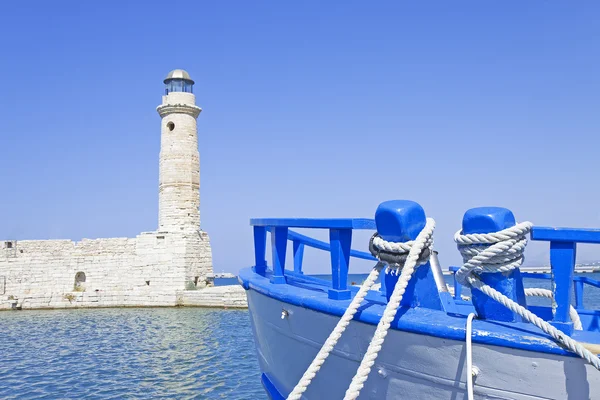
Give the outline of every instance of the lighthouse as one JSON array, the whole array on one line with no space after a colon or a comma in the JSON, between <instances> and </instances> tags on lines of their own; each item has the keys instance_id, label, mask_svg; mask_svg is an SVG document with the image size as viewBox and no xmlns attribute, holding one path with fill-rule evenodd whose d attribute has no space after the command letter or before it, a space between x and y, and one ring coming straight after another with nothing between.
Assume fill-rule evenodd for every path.
<instances>
[{"instance_id":1,"label":"lighthouse","mask_svg":"<svg viewBox=\"0 0 600 400\"><path fill-rule=\"evenodd\" d=\"M217 289L201 295L199 290L215 284L209 234L200 228L200 173L197 128L197 119L202 109L195 104L194 82L186 71L177 69L170 72L164 80L165 90L157 110L161 118L159 169L159 225L157 230L142 232L134 238L112 238L84 239L78 242L66 240L0 240L0 309L26 305L26 308L132 306L171 306L188 304L216 306L229 300L230 289ZM245 298L242 287L237 286L242 291L235 295ZM4 298L12 297L9 304Z\"/></svg>"},{"instance_id":2,"label":"lighthouse","mask_svg":"<svg viewBox=\"0 0 600 400\"><path fill-rule=\"evenodd\" d=\"M197 119L201 111L200 107L196 106L193 90L194 82L186 71L181 69L175 69L169 73L164 80L165 92L162 98L162 104L156 108L161 118L161 142L159 164L159 231L166 232L192 233L200 231L200 195L199 191L200 179L200 172L197 127Z\"/></svg>"}]
</instances>

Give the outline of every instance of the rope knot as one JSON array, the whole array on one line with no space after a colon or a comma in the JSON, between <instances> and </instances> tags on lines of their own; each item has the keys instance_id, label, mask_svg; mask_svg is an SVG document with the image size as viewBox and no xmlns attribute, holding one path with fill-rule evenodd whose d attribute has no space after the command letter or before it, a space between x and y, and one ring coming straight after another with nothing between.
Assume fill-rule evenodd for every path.
<instances>
[{"instance_id":1,"label":"rope knot","mask_svg":"<svg viewBox=\"0 0 600 400\"><path fill-rule=\"evenodd\" d=\"M416 240L404 242L393 242L384 240L377 231L370 239L369 244L369 250L371 254L379 260L387 265L385 272L388 273L392 272L398 274L404 266L411 250L415 244ZM433 249L433 222L428 221L430 225L426 227L432 232L424 237L425 240L417 259L416 267L420 266L428 262Z\"/></svg>"},{"instance_id":2,"label":"rope knot","mask_svg":"<svg viewBox=\"0 0 600 400\"><path fill-rule=\"evenodd\" d=\"M471 275L486 272L507 272L519 267L523 263L524 257L524 253L527 243L527 234L530 232L533 225L531 222L522 222L512 227L496 232L484 234L471 234L463 235L461 230L454 235L454 239L457 244L458 249L463 259L463 265L456 273L456 277L459 282L466 286L471 286Z\"/></svg>"}]
</instances>

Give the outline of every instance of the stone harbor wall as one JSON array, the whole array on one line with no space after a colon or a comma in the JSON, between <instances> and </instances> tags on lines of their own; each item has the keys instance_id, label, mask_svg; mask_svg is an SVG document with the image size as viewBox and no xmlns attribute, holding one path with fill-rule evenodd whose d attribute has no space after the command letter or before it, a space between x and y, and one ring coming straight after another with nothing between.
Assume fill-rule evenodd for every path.
<instances>
[{"instance_id":1,"label":"stone harbor wall","mask_svg":"<svg viewBox=\"0 0 600 400\"><path fill-rule=\"evenodd\" d=\"M108 307L173 307L180 306L226 308L247 308L247 302L245 290L240 286L229 285L231 286L208 287L196 290L184 290L173 293L159 293L146 289L127 291L108 291L53 293L41 293L24 295L20 297L6 296L0 296L0 310L52 309Z\"/></svg>"},{"instance_id":2,"label":"stone harbor wall","mask_svg":"<svg viewBox=\"0 0 600 400\"><path fill-rule=\"evenodd\" d=\"M213 287L212 258L209 237L204 231L188 233L151 232L139 234L136 238L87 239L77 242L66 240L12 241L0 241L0 309L23 309L46 308L143 306L167 306L188 305L185 301L190 298L190 305L224 307L245 306L245 295L241 298L238 288Z\"/></svg>"},{"instance_id":3,"label":"stone harbor wall","mask_svg":"<svg viewBox=\"0 0 600 400\"><path fill-rule=\"evenodd\" d=\"M187 306L218 307L221 308L248 308L247 301L246 292L241 285L229 285L227 286L221 286L211 287L201 290L179 292L179 301L180 305Z\"/></svg>"},{"instance_id":4,"label":"stone harbor wall","mask_svg":"<svg viewBox=\"0 0 600 400\"><path fill-rule=\"evenodd\" d=\"M164 81L167 92L157 110L161 118L161 147L159 161L159 231L142 233L135 238L85 239L77 242L66 240L13 241L9 240L0 241L0 309L144 306L170 306L187 305L226 307L245 306L245 297L240 297L240 288L213 288L212 254L208 235L200 229L200 169L197 130L197 119L202 109L195 104L195 96L189 90L194 83L185 70L172 70Z\"/></svg>"}]
</instances>

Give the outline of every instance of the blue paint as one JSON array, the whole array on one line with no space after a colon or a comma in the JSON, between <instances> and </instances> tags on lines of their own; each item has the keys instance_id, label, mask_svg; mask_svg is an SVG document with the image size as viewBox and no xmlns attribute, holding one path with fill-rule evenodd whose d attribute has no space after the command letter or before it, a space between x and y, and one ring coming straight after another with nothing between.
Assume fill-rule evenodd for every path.
<instances>
[{"instance_id":1,"label":"blue paint","mask_svg":"<svg viewBox=\"0 0 600 400\"><path fill-rule=\"evenodd\" d=\"M405 200L392 200L381 203L376 210L375 217L378 232L384 240L394 242L406 242L415 239L425 226L426 222L426 216L422 207L416 202Z\"/></svg>"},{"instance_id":2,"label":"blue paint","mask_svg":"<svg viewBox=\"0 0 600 400\"><path fill-rule=\"evenodd\" d=\"M575 308L579 311L590 311L584 309L584 305L583 301L585 289L585 285L589 285L600 289L600 281L584 276L574 276L573 280L575 296ZM554 280L552 273L538 273L521 271L520 274L522 279L527 278L545 280ZM462 290L462 286L456 279L455 273L460 267L452 266L448 268L453 274L454 289L455 295L455 300L460 300L460 294Z\"/></svg>"},{"instance_id":3,"label":"blue paint","mask_svg":"<svg viewBox=\"0 0 600 400\"><path fill-rule=\"evenodd\" d=\"M550 261L552 269L555 302L553 302L553 306L554 318L553 325L567 334L571 335L573 331L573 324L569 316L573 277L575 265L576 251L576 242L560 242L552 241L550 244Z\"/></svg>"},{"instance_id":4,"label":"blue paint","mask_svg":"<svg viewBox=\"0 0 600 400\"><path fill-rule=\"evenodd\" d=\"M570 242L600 244L600 230L596 229L585 229L563 228L541 227L532 227L531 236L531 240L544 241Z\"/></svg>"},{"instance_id":5,"label":"blue paint","mask_svg":"<svg viewBox=\"0 0 600 400\"><path fill-rule=\"evenodd\" d=\"M256 226L253 228L254 234L255 258L255 268L257 273L264 274L266 270L267 265L266 260L266 231L265 227Z\"/></svg>"},{"instance_id":6,"label":"blue paint","mask_svg":"<svg viewBox=\"0 0 600 400\"><path fill-rule=\"evenodd\" d=\"M438 294L442 308L446 313L459 314L460 314L454 298L449 292L445 292L441 291Z\"/></svg>"},{"instance_id":7,"label":"blue paint","mask_svg":"<svg viewBox=\"0 0 600 400\"><path fill-rule=\"evenodd\" d=\"M351 300L332 301L327 295L328 285L320 286L312 280L306 279L303 285L298 284L307 276L298 276L296 283L289 279L287 285L275 285L271 283L268 276L264 277L253 272L252 267L240 270L239 277L249 289L290 304L337 316L343 315ZM570 356L576 356L557 345L554 341L531 324L522 322L508 322L478 320L474 322L474 335L472 342ZM443 312L422 307L412 308L404 308L402 316L393 321L391 328L404 331L463 341L465 337L466 313L473 311L473 307L463 303L462 308L465 315L447 314ZM386 299L377 292L370 291L366 300L367 306L362 308L355 316L355 320L373 325L378 324L386 304ZM574 331L573 339L588 343L600 343L600 336L596 332ZM359 289L351 287L353 297ZM595 315L597 321L600 315Z\"/></svg>"},{"instance_id":8,"label":"blue paint","mask_svg":"<svg viewBox=\"0 0 600 400\"><path fill-rule=\"evenodd\" d=\"M477 207L466 211L463 217L462 226L463 234L490 233L499 231L516 225L515 217L511 211L505 208L497 207Z\"/></svg>"},{"instance_id":9,"label":"blue paint","mask_svg":"<svg viewBox=\"0 0 600 400\"><path fill-rule=\"evenodd\" d=\"M288 240L301 243L308 247L314 248L330 252L331 247L330 244L307 236L301 234L294 231L288 230ZM377 259L370 254L371 253L355 250L350 250L350 256L356 258L364 259L368 260L377 261Z\"/></svg>"},{"instance_id":10,"label":"blue paint","mask_svg":"<svg viewBox=\"0 0 600 400\"><path fill-rule=\"evenodd\" d=\"M387 292L387 287L385 277L385 275L381 275L382 274L384 273L382 269L382 272L380 273L380 289L379 291L382 295L386 296Z\"/></svg>"},{"instance_id":11,"label":"blue paint","mask_svg":"<svg viewBox=\"0 0 600 400\"><path fill-rule=\"evenodd\" d=\"M575 299L575 308L578 309L583 309L584 307L583 301L584 283L583 281L574 281Z\"/></svg>"},{"instance_id":12,"label":"blue paint","mask_svg":"<svg viewBox=\"0 0 600 400\"><path fill-rule=\"evenodd\" d=\"M488 233L496 232L516 225L513 213L509 210L505 208L495 207L480 207L468 210L464 215L462 223L462 234ZM507 273L493 273L485 272L480 274L481 281L490 286L522 306L526 307L526 302L522 280L519 270L516 269ZM472 302L480 319L487 319L499 321L509 321L520 322L522 319L519 315L513 312L503 305L497 302L478 290L472 290Z\"/></svg>"},{"instance_id":13,"label":"blue paint","mask_svg":"<svg viewBox=\"0 0 600 400\"><path fill-rule=\"evenodd\" d=\"M460 268L458 267L450 267L450 269L453 273L454 293L454 299L461 299L462 289L463 286L459 283L456 277L456 271Z\"/></svg>"},{"instance_id":14,"label":"blue paint","mask_svg":"<svg viewBox=\"0 0 600 400\"><path fill-rule=\"evenodd\" d=\"M586 284L588 284L594 287L600 288L600 281L588 277L582 276L580 277L574 277L575 282L576 281L580 281Z\"/></svg>"},{"instance_id":15,"label":"blue paint","mask_svg":"<svg viewBox=\"0 0 600 400\"><path fill-rule=\"evenodd\" d=\"M305 244L297 240L294 240L293 243L294 270L294 272L298 273L302 273L302 266L304 250L304 245ZM290 232L288 232L288 240L290 237Z\"/></svg>"},{"instance_id":16,"label":"blue paint","mask_svg":"<svg viewBox=\"0 0 600 400\"><path fill-rule=\"evenodd\" d=\"M332 289L329 290L329 298L337 300L346 299L350 299L350 292L347 288L347 278L348 274L352 235L352 229L330 229L330 248L332 272Z\"/></svg>"},{"instance_id":17,"label":"blue paint","mask_svg":"<svg viewBox=\"0 0 600 400\"><path fill-rule=\"evenodd\" d=\"M288 231L287 227L275 227L271 232L271 241L273 265L273 275L271 278L271 283L282 284L286 283L284 274L286 257L287 239Z\"/></svg>"},{"instance_id":18,"label":"blue paint","mask_svg":"<svg viewBox=\"0 0 600 400\"><path fill-rule=\"evenodd\" d=\"M262 382L264 388L268 395L270 400L285 400L285 397L281 395L275 386L264 372L261 375L261 384Z\"/></svg>"},{"instance_id":19,"label":"blue paint","mask_svg":"<svg viewBox=\"0 0 600 400\"><path fill-rule=\"evenodd\" d=\"M353 219L349 218L341 219L324 219L302 218L256 218L250 220L250 226L263 226L297 228L335 229L369 229L374 230L376 227L374 220L370 219Z\"/></svg>"},{"instance_id":20,"label":"blue paint","mask_svg":"<svg viewBox=\"0 0 600 400\"><path fill-rule=\"evenodd\" d=\"M405 200L393 200L381 203L376 210L375 217L378 232L385 241L404 242L415 240L426 224L426 217L423 208L416 202ZM401 306L414 307L424 307L439 310L443 309L433 274L429 262L415 269L401 301ZM392 274L386 274L382 280L385 284L386 296L388 301L392 293L400 275Z\"/></svg>"},{"instance_id":21,"label":"blue paint","mask_svg":"<svg viewBox=\"0 0 600 400\"><path fill-rule=\"evenodd\" d=\"M370 254L351 249L352 229L377 229L384 239L390 241L403 241L414 240L426 224L425 212L418 204L410 201L391 201L380 204L374 220L364 219L255 219L250 222L254 226L255 248L255 267L241 271L239 279L243 287L286 303L341 317L358 288L347 286L350 257L376 260ZM464 340L465 315L475 309L484 320L475 321L474 342L520 349L572 356L533 326L523 322L504 307L478 292L473 290L473 304L460 300L460 287L456 282L456 300L447 293L439 294L429 265L417 268L406 290L402 304L403 310L391 325L393 329L457 340ZM590 343L600 343L600 311L582 310L584 284L600 287L600 282L584 277L573 277L576 240L592 242L596 231L570 229L534 228L537 240L551 240L552 276L556 283L557 305L555 310L549 307L530 307L536 314L572 335L577 340ZM488 207L468 210L463 219L464 234L495 232L514 225L514 216L508 209ZM398 276L388 275L382 277L382 291L370 291L355 319L373 325L378 323ZM331 252L332 283L320 279L306 276L302 273L303 247L311 247ZM525 300L521 272L517 270L507 274L482 273L482 280L524 306ZM575 282L577 304L585 331L571 332L568 310L571 282ZM326 243L289 230L289 227L329 229L330 243ZM266 269L265 259L266 232L270 232L273 254L273 270ZM293 241L294 271L284 271L287 240ZM535 276L549 278L549 274Z\"/></svg>"},{"instance_id":22,"label":"blue paint","mask_svg":"<svg viewBox=\"0 0 600 400\"><path fill-rule=\"evenodd\" d=\"M349 258L353 257L370 260L377 261L371 254L351 249L352 229L375 229L375 220L365 219L251 219L254 231L255 261L254 271L264 276L268 276L267 265L265 258L266 246L266 235L268 231L271 235L273 266L273 273L269 275L273 283L286 284L286 277L285 260L287 240L291 240L293 245L294 271L298 274L302 274L302 267L304 248L306 246L331 252L332 285L329 295L332 300L344 300L349 298L350 292L347 287L347 280L349 265ZM330 229L330 243L326 243L289 230L288 226L323 229Z\"/></svg>"},{"instance_id":23,"label":"blue paint","mask_svg":"<svg viewBox=\"0 0 600 400\"><path fill-rule=\"evenodd\" d=\"M553 324L559 329L568 334L573 333L573 325L568 316L569 312L569 308L572 291L575 290L576 307L580 309L583 305L583 287L582 283L578 283L574 276L577 243L600 243L600 230L588 229L559 228L541 227L533 227L531 235L532 240L546 241L550 241L550 258L554 288L555 304L553 304L554 310L554 317ZM575 288L571 287L575 279ZM582 280L578 282L586 282Z\"/></svg>"}]
</instances>

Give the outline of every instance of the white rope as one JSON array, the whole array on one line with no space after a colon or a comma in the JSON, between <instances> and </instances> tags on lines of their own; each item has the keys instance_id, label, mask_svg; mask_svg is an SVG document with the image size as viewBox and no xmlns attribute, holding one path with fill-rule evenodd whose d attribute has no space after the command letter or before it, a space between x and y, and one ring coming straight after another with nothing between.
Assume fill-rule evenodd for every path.
<instances>
[{"instance_id":1,"label":"white rope","mask_svg":"<svg viewBox=\"0 0 600 400\"><path fill-rule=\"evenodd\" d=\"M600 370L600 359L580 344L550 324L480 280L478 274L483 271L496 272L503 272L512 270L519 267L523 261L523 253L527 241L526 236L533 225L529 222L525 222L498 232L487 234L480 234L462 235L460 231L455 234L455 240L465 263L456 273L457 280L466 286L474 287L520 316L525 320L533 324L551 337L568 350L585 359L597 369Z\"/></svg>"},{"instance_id":2,"label":"white rope","mask_svg":"<svg viewBox=\"0 0 600 400\"><path fill-rule=\"evenodd\" d=\"M527 235L533 225L531 222L524 222L496 233L482 234L473 234L463 235L460 230L454 235L454 239L463 258L464 265L456 272L456 277L459 282L466 285L468 283L466 277L474 273L477 274L483 272L507 272L519 267L523 261L523 255L527 242Z\"/></svg>"},{"instance_id":3,"label":"white rope","mask_svg":"<svg viewBox=\"0 0 600 400\"><path fill-rule=\"evenodd\" d=\"M435 221L428 217L425 227L419 234L412 244L408 253L405 264L402 268L401 273L367 350L355 375L345 395L344 400L353 400L358 397L362 388L381 349L390 326L396 314L406 288L415 269L420 261L425 250L431 251L433 232L435 228Z\"/></svg>"},{"instance_id":4,"label":"white rope","mask_svg":"<svg viewBox=\"0 0 600 400\"><path fill-rule=\"evenodd\" d=\"M473 277L469 277L469 283L474 287L519 315L525 320L533 324L549 335L567 349L585 359L597 369L600 370L600 359L576 341L572 339L567 335L520 305L484 283L477 278Z\"/></svg>"},{"instance_id":5,"label":"white rope","mask_svg":"<svg viewBox=\"0 0 600 400\"><path fill-rule=\"evenodd\" d=\"M377 279L384 264L379 262L370 273L362 285L340 320L325 342L322 347L309 366L298 383L287 397L288 400L299 400L335 346L352 319L369 290Z\"/></svg>"},{"instance_id":6,"label":"white rope","mask_svg":"<svg viewBox=\"0 0 600 400\"><path fill-rule=\"evenodd\" d=\"M544 297L554 299L554 295L552 291L547 289L537 288L527 288L524 290L526 296L531 296ZM574 330L583 330L583 326L578 313L576 309L571 305L569 315L570 313L570 318L573 323Z\"/></svg>"},{"instance_id":7,"label":"white rope","mask_svg":"<svg viewBox=\"0 0 600 400\"><path fill-rule=\"evenodd\" d=\"M474 313L470 313L467 318L466 329L466 360L467 366L466 370L467 378L467 394L468 400L474 400L473 387L473 377L475 372L473 368L472 361L472 324L473 318L477 315Z\"/></svg>"}]
</instances>

